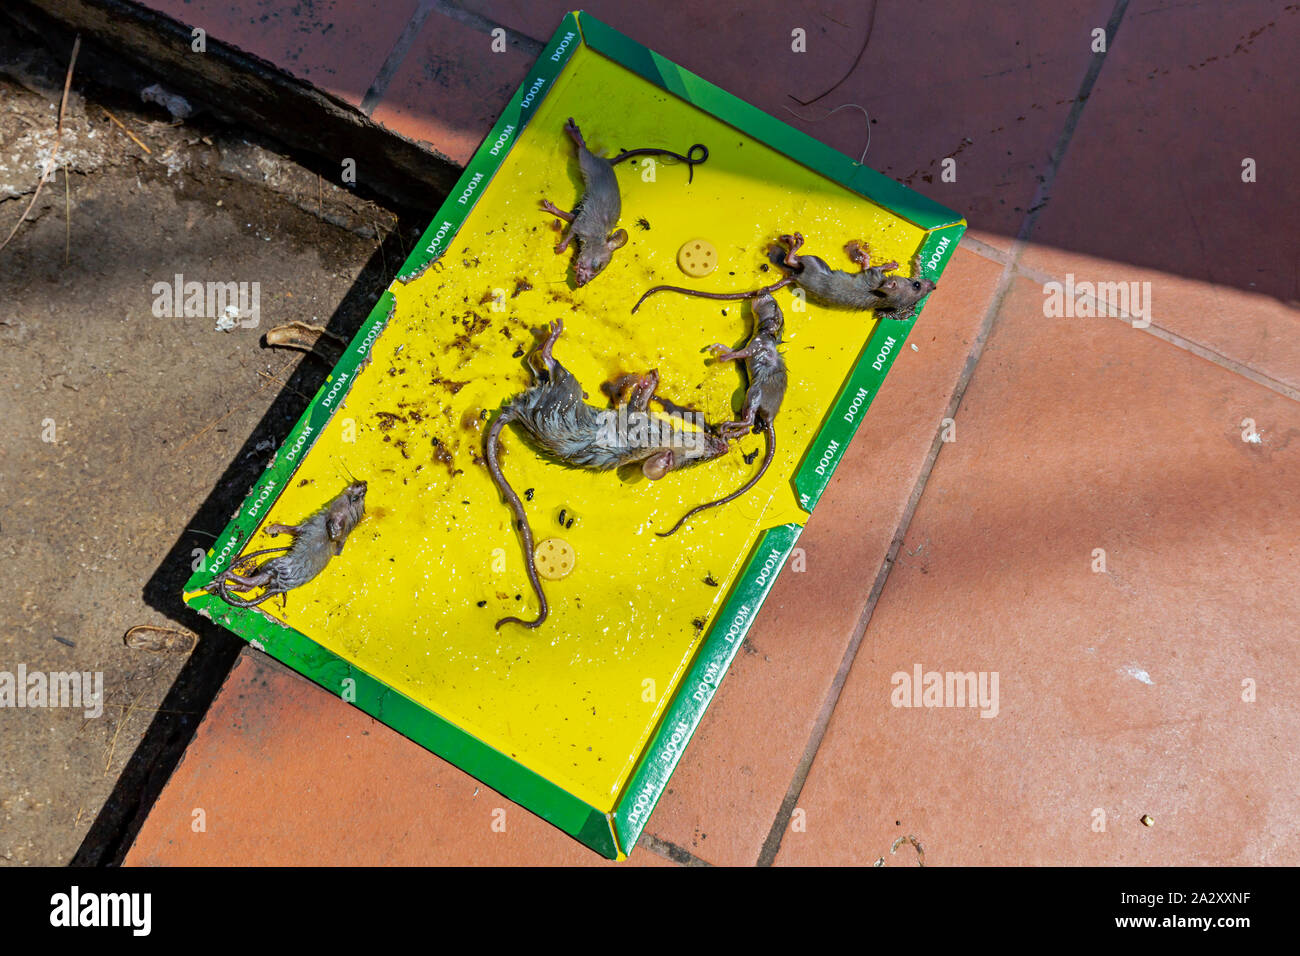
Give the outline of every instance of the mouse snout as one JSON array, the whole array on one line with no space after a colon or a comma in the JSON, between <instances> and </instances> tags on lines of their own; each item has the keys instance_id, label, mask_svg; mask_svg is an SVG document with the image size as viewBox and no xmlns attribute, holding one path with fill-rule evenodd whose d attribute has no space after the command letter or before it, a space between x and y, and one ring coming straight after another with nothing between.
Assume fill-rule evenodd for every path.
<instances>
[{"instance_id":1,"label":"mouse snout","mask_svg":"<svg viewBox=\"0 0 1300 956\"><path fill-rule=\"evenodd\" d=\"M729 444L727 440L718 434L706 431L705 435L702 459L707 460L714 458L726 453L729 448Z\"/></svg>"},{"instance_id":2,"label":"mouse snout","mask_svg":"<svg viewBox=\"0 0 1300 956\"><path fill-rule=\"evenodd\" d=\"M585 285L593 279L600 273L608 262L608 257L602 261L599 257L594 256L589 260L579 260L574 263L575 282L576 286L581 287Z\"/></svg>"}]
</instances>

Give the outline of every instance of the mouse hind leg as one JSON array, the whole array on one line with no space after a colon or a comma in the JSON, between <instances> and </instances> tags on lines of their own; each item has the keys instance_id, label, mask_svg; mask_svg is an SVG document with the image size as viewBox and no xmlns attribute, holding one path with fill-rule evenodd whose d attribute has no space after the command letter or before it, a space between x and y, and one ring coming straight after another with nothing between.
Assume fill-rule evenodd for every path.
<instances>
[{"instance_id":1,"label":"mouse hind leg","mask_svg":"<svg viewBox=\"0 0 1300 956\"><path fill-rule=\"evenodd\" d=\"M557 363L553 355L553 347L564 329L562 319L556 319L545 342L539 351L542 361L547 369L552 369Z\"/></svg>"},{"instance_id":2,"label":"mouse hind leg","mask_svg":"<svg viewBox=\"0 0 1300 956\"><path fill-rule=\"evenodd\" d=\"M631 410L639 412L647 412L651 400L654 396L659 384L659 372L655 369L636 377L631 387L631 392L628 402L628 406Z\"/></svg>"},{"instance_id":3,"label":"mouse hind leg","mask_svg":"<svg viewBox=\"0 0 1300 956\"><path fill-rule=\"evenodd\" d=\"M845 245L845 251L851 260L860 266L861 270L865 272L871 268L870 263L869 247L867 243L856 240L852 240ZM898 268L898 263L893 260L878 267L883 272Z\"/></svg>"},{"instance_id":4,"label":"mouse hind leg","mask_svg":"<svg viewBox=\"0 0 1300 956\"><path fill-rule=\"evenodd\" d=\"M748 434L755 425L757 409L747 400L743 409L741 417L736 420L719 424L717 429L720 436L729 442Z\"/></svg>"},{"instance_id":5,"label":"mouse hind leg","mask_svg":"<svg viewBox=\"0 0 1300 956\"><path fill-rule=\"evenodd\" d=\"M709 351L713 352L718 362L743 361L753 356L753 346L752 342L741 349L732 351L728 346L717 342L709 347Z\"/></svg>"},{"instance_id":6,"label":"mouse hind leg","mask_svg":"<svg viewBox=\"0 0 1300 956\"><path fill-rule=\"evenodd\" d=\"M609 382L603 384L601 388L616 408L625 406L635 411L647 411L659 384L659 378L657 369L644 374L626 373Z\"/></svg>"},{"instance_id":7,"label":"mouse hind leg","mask_svg":"<svg viewBox=\"0 0 1300 956\"><path fill-rule=\"evenodd\" d=\"M542 208L549 213L568 223L568 227L564 229L560 240L556 245L554 250L556 254L563 254L567 249L573 237L573 225L575 217L574 213L565 212L545 198L542 202ZM556 226L560 227L557 221Z\"/></svg>"},{"instance_id":8,"label":"mouse hind leg","mask_svg":"<svg viewBox=\"0 0 1300 956\"><path fill-rule=\"evenodd\" d=\"M578 126L574 121L572 117L569 117L565 126L564 130L571 138L580 149L587 149L587 146Z\"/></svg>"},{"instance_id":9,"label":"mouse hind leg","mask_svg":"<svg viewBox=\"0 0 1300 956\"><path fill-rule=\"evenodd\" d=\"M535 349L529 356L527 361L530 368L539 381L548 382L553 379L556 368L559 364L553 355L553 347L563 330L562 320L558 319L549 328L547 336L542 345Z\"/></svg>"},{"instance_id":10,"label":"mouse hind leg","mask_svg":"<svg viewBox=\"0 0 1300 956\"><path fill-rule=\"evenodd\" d=\"M601 385L601 389L614 407L626 404L626 396L629 390L639 382L640 376L634 373L625 373Z\"/></svg>"},{"instance_id":11,"label":"mouse hind leg","mask_svg":"<svg viewBox=\"0 0 1300 956\"><path fill-rule=\"evenodd\" d=\"M541 204L542 208L547 212L567 222L572 222L574 215L573 213L564 211L548 200L542 199Z\"/></svg>"},{"instance_id":12,"label":"mouse hind leg","mask_svg":"<svg viewBox=\"0 0 1300 956\"><path fill-rule=\"evenodd\" d=\"M574 213L564 211L548 200L543 199L542 208L549 213L568 223L568 227L564 229L560 240L556 245L554 250L557 255L565 252L573 237L573 224L575 217ZM558 221L555 226L559 228Z\"/></svg>"}]
</instances>

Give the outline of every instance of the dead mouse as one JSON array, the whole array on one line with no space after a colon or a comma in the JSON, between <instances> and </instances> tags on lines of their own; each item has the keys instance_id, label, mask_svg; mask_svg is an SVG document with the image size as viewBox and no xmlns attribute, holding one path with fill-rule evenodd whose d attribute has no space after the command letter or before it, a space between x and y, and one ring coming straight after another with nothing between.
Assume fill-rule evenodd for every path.
<instances>
[{"instance_id":1,"label":"dead mouse","mask_svg":"<svg viewBox=\"0 0 1300 956\"><path fill-rule=\"evenodd\" d=\"M290 533L295 538L291 546L265 549L242 556L207 586L208 590L216 589L227 603L237 607L253 607L279 594L287 605L287 592L308 583L323 571L331 558L341 554L347 537L364 516L364 502L367 486L365 481L354 481L338 496L297 526L272 523L264 530L273 537L281 533ZM289 552L263 562L253 573L238 574L235 569L256 557L273 552ZM261 587L266 589L259 597L249 600L236 597L229 592L232 582L237 590L247 591Z\"/></svg>"},{"instance_id":2,"label":"dead mouse","mask_svg":"<svg viewBox=\"0 0 1300 956\"><path fill-rule=\"evenodd\" d=\"M720 343L710 347L719 362L744 360L749 382L739 419L718 425L718 433L727 441L745 434L755 427L762 427L766 443L765 457L757 473L736 491L720 499L695 507L684 515L670 531L657 533L662 538L674 533L691 517L701 511L727 503L747 493L763 476L773 460L775 445L774 420L785 395L788 379L785 361L778 351L783 331L783 313L771 294L764 294L753 300L754 332L746 347L735 352Z\"/></svg>"},{"instance_id":3,"label":"dead mouse","mask_svg":"<svg viewBox=\"0 0 1300 956\"><path fill-rule=\"evenodd\" d=\"M702 144L692 145L685 157L667 150L649 148L624 151L611 159L606 159L591 152L574 120L570 117L564 129L576 143L585 193L572 213L563 211L548 200L542 200L542 207L548 212L569 223L555 249L557 255L565 252L571 240L576 239L578 247L574 261L575 283L580 287L589 282L609 264L613 252L627 242L628 236L624 229L615 229L621 214L621 197L613 165L635 155L656 153L672 156L688 163L693 177L693 166L708 159L708 149ZM697 148L703 151L698 159L691 158Z\"/></svg>"},{"instance_id":4,"label":"dead mouse","mask_svg":"<svg viewBox=\"0 0 1300 956\"><path fill-rule=\"evenodd\" d=\"M912 278L885 274L899 265L894 261L871 268L867 246L855 240L846 244L845 251L862 269L856 274L834 269L818 256L797 254L804 241L802 234L795 233L779 238L787 249L774 248L770 256L771 261L788 272L782 280L757 290L738 293L712 293L665 285L653 287L645 292L631 310L635 313L645 299L660 291L673 291L688 295L723 300L746 299L773 292L794 283L815 300L827 305L858 310L875 310L885 318L901 320L909 318L915 305L937 287L935 282L922 276L919 255L912 259Z\"/></svg>"},{"instance_id":5,"label":"dead mouse","mask_svg":"<svg viewBox=\"0 0 1300 956\"><path fill-rule=\"evenodd\" d=\"M553 357L552 350L564 327L557 319L543 345L529 356L528 363L536 382L504 407L485 437L485 456L490 474L516 517L523 542L527 574L540 604L539 616L532 622L509 616L495 623L498 629L505 623L517 623L527 627L538 627L548 616L548 606L535 568L533 535L522 503L507 481L499 464L499 436L506 423L517 422L530 434L535 443L565 464L595 470L611 470L626 464L640 462L643 474L654 481L683 466L717 457L726 452L729 443L711 430L694 431L685 429L647 411L659 380L656 370L639 377L632 389L631 400L615 409L600 409L585 403L583 389L574 376Z\"/></svg>"}]
</instances>

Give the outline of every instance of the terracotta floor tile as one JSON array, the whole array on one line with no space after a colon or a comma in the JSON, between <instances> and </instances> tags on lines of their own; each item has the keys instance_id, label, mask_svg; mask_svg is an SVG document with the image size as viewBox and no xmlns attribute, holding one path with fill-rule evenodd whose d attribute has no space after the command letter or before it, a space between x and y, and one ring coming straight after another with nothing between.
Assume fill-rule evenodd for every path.
<instances>
[{"instance_id":1,"label":"terracotta floor tile","mask_svg":"<svg viewBox=\"0 0 1300 956\"><path fill-rule=\"evenodd\" d=\"M1129 264L1099 259L1078 252L1044 246L1030 242L1018 264L1021 269L1032 270L1063 284L1070 276L1076 289L1082 284L1124 283L1131 303L1140 296L1145 317L1153 327L1177 334L1294 389L1300 389L1300 303L1289 305L1272 296L1209 281L1170 274Z\"/></svg>"},{"instance_id":2,"label":"terracotta floor tile","mask_svg":"<svg viewBox=\"0 0 1300 956\"><path fill-rule=\"evenodd\" d=\"M427 143L437 152L462 166L467 163L526 75L537 56L508 43L505 52L492 52L493 37L446 15L435 9L424 23L417 38L371 116L377 122L413 140Z\"/></svg>"},{"instance_id":3,"label":"terracotta floor tile","mask_svg":"<svg viewBox=\"0 0 1300 956\"><path fill-rule=\"evenodd\" d=\"M609 863L566 835L375 720L256 651L245 649L144 825L127 858L127 865L599 865ZM672 865L653 852L637 848L627 862L638 865ZM492 830L496 809L504 809L505 832ZM204 810L206 831L192 832L197 809Z\"/></svg>"},{"instance_id":4,"label":"terracotta floor tile","mask_svg":"<svg viewBox=\"0 0 1300 956\"><path fill-rule=\"evenodd\" d=\"M1300 864L1299 703L1291 685L1300 662L1300 440L1300 404L1113 319L1044 319L1040 285L1021 279L1014 284L957 417L957 442L943 447L799 801L805 830L785 832L778 863L873 862L903 833L920 838L929 864ZM925 671L998 672L1000 709L992 720L969 708L892 707L893 676L919 664ZM1254 419L1262 442L1242 441L1245 418ZM1106 571L1094 574L1095 549L1105 549ZM1244 702L1244 681L1253 682L1258 700Z\"/></svg>"},{"instance_id":5,"label":"terracotta floor tile","mask_svg":"<svg viewBox=\"0 0 1300 956\"><path fill-rule=\"evenodd\" d=\"M1024 265L1061 276L1071 271L1079 280L1152 281L1153 322L1292 386L1300 386L1300 273L1293 218L1285 212L1300 207L1300 181L1290 172L1300 166L1300 97L1295 97L1292 62L1300 41L1300 8L1264 2L1234 3L1229 14L1222 6L1136 0L1129 8L1031 238L1040 245L1025 255ZM1242 162L1255 159L1258 182L1242 182Z\"/></svg>"},{"instance_id":6,"label":"terracotta floor tile","mask_svg":"<svg viewBox=\"0 0 1300 956\"><path fill-rule=\"evenodd\" d=\"M918 349L904 348L800 540L807 571L797 572L786 566L649 823L647 831L712 863L750 866L756 862L864 608L951 397L1003 267L959 249L909 341Z\"/></svg>"},{"instance_id":7,"label":"terracotta floor tile","mask_svg":"<svg viewBox=\"0 0 1300 956\"><path fill-rule=\"evenodd\" d=\"M834 106L857 103L869 110L873 123L866 163L964 214L974 228L987 230L1004 250L1012 243L1089 65L1089 31L1107 24L1114 0L1095 0L1067 5L1031 3L952 5L925 23L924 38L901 44L896 38L916 32L903 6L881 2L864 59L841 86L811 107L801 107L791 96L809 100L836 83L851 67L862 46L873 5L851 0L792 5L786 0L731 0L718 4L675 4L667 14L661 5L592 0L583 9L690 70L851 156L860 157L867 139L862 113L846 109L818 123L797 118L787 106L815 119ZM572 4L553 0L463 0L464 7L537 39L548 38ZM941 162L956 157L956 182L941 182ZM805 30L807 53L792 51L792 30Z\"/></svg>"},{"instance_id":8,"label":"terracotta floor tile","mask_svg":"<svg viewBox=\"0 0 1300 956\"><path fill-rule=\"evenodd\" d=\"M289 5L276 0L143 0L142 4L192 27L202 27L211 39L218 40L270 62L279 69L319 87L354 106L358 106L417 7L419 0L315 0Z\"/></svg>"}]
</instances>

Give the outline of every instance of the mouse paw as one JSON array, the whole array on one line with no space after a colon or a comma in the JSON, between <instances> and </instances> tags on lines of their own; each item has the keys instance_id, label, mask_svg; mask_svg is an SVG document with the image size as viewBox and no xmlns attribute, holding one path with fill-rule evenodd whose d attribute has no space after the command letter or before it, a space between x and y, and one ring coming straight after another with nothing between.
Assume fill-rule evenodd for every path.
<instances>
[{"instance_id":1,"label":"mouse paw","mask_svg":"<svg viewBox=\"0 0 1300 956\"><path fill-rule=\"evenodd\" d=\"M549 200L543 199L540 206L547 212L567 222L572 222L574 215L561 209Z\"/></svg>"},{"instance_id":2,"label":"mouse paw","mask_svg":"<svg viewBox=\"0 0 1300 956\"><path fill-rule=\"evenodd\" d=\"M564 130L574 141L579 147L586 148L585 141L578 126L574 121L572 117L569 117L565 126Z\"/></svg>"},{"instance_id":3,"label":"mouse paw","mask_svg":"<svg viewBox=\"0 0 1300 956\"><path fill-rule=\"evenodd\" d=\"M796 269L800 268L801 263L797 254L804 241L803 235L795 231L794 233L780 236L780 241L785 247L785 264L791 268Z\"/></svg>"},{"instance_id":4,"label":"mouse paw","mask_svg":"<svg viewBox=\"0 0 1300 956\"><path fill-rule=\"evenodd\" d=\"M748 433L750 426L746 423L742 421L732 421L723 423L718 426L718 433L725 441L730 442L742 437Z\"/></svg>"}]
</instances>

